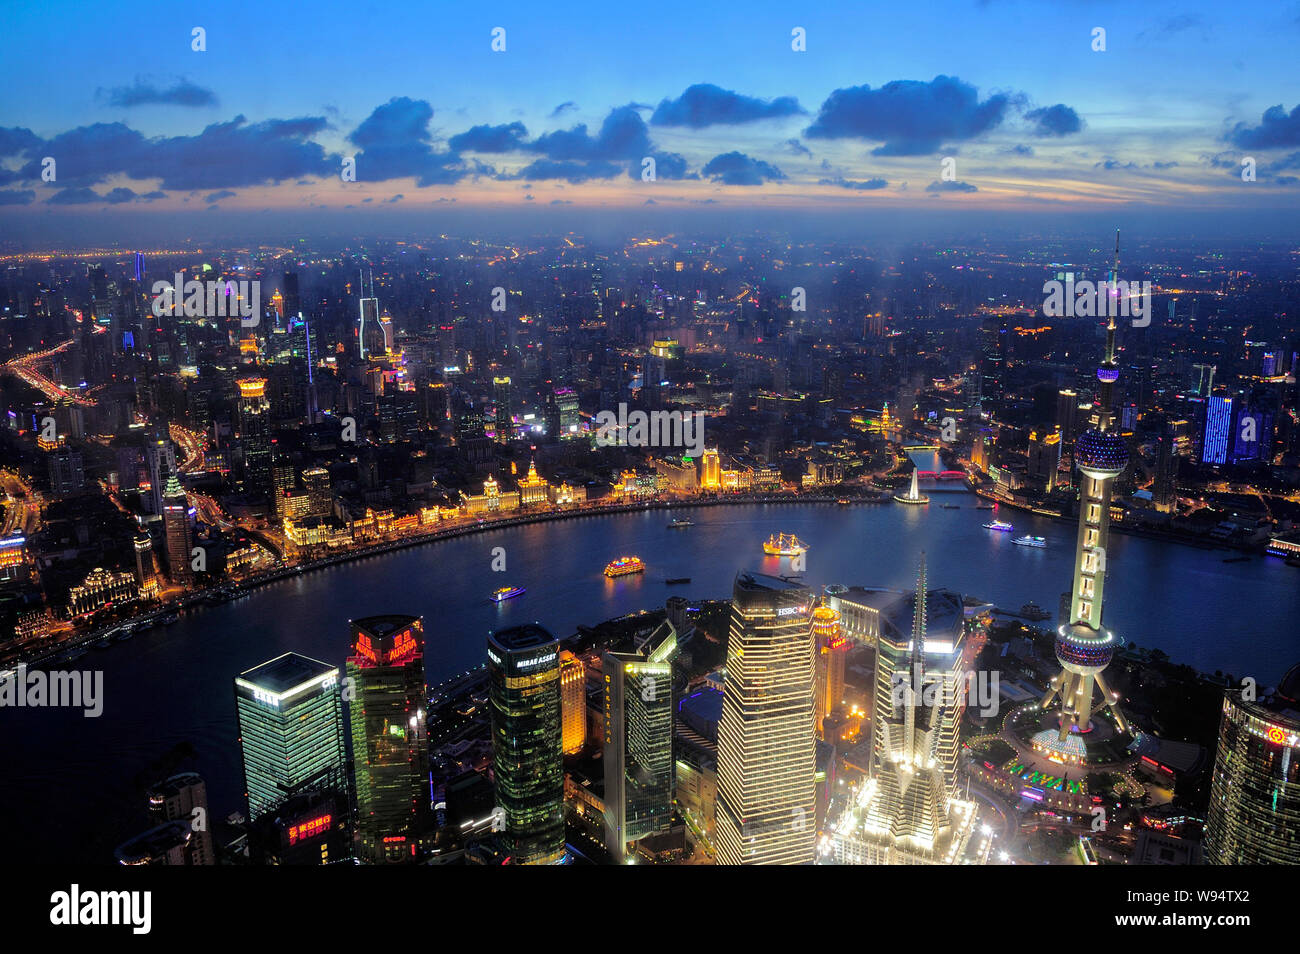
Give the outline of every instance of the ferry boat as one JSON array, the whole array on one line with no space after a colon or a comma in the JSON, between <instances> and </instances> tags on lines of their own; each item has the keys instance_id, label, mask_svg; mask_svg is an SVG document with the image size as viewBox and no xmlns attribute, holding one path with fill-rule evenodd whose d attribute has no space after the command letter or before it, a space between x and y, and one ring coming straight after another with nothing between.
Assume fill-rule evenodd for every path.
<instances>
[{"instance_id":1,"label":"ferry boat","mask_svg":"<svg viewBox=\"0 0 1300 954\"><path fill-rule=\"evenodd\" d=\"M772 534L763 545L763 550L766 555L789 556L801 555L809 549L808 545L798 539L795 534Z\"/></svg>"},{"instance_id":2,"label":"ferry boat","mask_svg":"<svg viewBox=\"0 0 1300 954\"><path fill-rule=\"evenodd\" d=\"M669 585L688 584L691 582L691 578L668 578L665 582Z\"/></svg>"},{"instance_id":3,"label":"ferry boat","mask_svg":"<svg viewBox=\"0 0 1300 954\"><path fill-rule=\"evenodd\" d=\"M1012 542L1017 545L1038 548L1045 548L1046 544L1045 539L1040 536L1035 536L1028 535L1014 539Z\"/></svg>"},{"instance_id":4,"label":"ferry boat","mask_svg":"<svg viewBox=\"0 0 1300 954\"><path fill-rule=\"evenodd\" d=\"M668 524L669 529L687 528L693 525L692 521L686 518L673 518Z\"/></svg>"},{"instance_id":5,"label":"ferry boat","mask_svg":"<svg viewBox=\"0 0 1300 954\"><path fill-rule=\"evenodd\" d=\"M1022 605L1020 612L1021 616L1032 621L1040 621L1050 618L1051 614L1042 609L1039 605L1032 601Z\"/></svg>"},{"instance_id":6,"label":"ferry boat","mask_svg":"<svg viewBox=\"0 0 1300 954\"><path fill-rule=\"evenodd\" d=\"M982 526L986 529L1002 532L1009 532L1013 530L1013 524L1001 521L995 520Z\"/></svg>"},{"instance_id":7,"label":"ferry boat","mask_svg":"<svg viewBox=\"0 0 1300 954\"><path fill-rule=\"evenodd\" d=\"M505 587L495 590L491 598L493 601L499 603L512 598L523 595L527 590L522 587Z\"/></svg>"},{"instance_id":8,"label":"ferry boat","mask_svg":"<svg viewBox=\"0 0 1300 954\"><path fill-rule=\"evenodd\" d=\"M847 498L837 498L837 504L841 506L846 506L850 504L850 500Z\"/></svg>"},{"instance_id":9,"label":"ferry boat","mask_svg":"<svg viewBox=\"0 0 1300 954\"><path fill-rule=\"evenodd\" d=\"M607 577L612 578L645 572L645 563L635 556L624 556L612 561L606 565L603 572Z\"/></svg>"}]
</instances>

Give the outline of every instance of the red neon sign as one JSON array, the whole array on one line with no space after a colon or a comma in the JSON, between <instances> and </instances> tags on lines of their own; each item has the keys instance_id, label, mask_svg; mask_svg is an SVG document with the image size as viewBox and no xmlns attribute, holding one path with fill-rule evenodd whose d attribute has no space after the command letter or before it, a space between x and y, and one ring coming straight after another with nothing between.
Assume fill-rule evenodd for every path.
<instances>
[{"instance_id":1,"label":"red neon sign","mask_svg":"<svg viewBox=\"0 0 1300 954\"><path fill-rule=\"evenodd\" d=\"M332 821L332 814L326 814L292 826L288 830L289 845L295 844L300 840L312 837L328 829Z\"/></svg>"}]
</instances>

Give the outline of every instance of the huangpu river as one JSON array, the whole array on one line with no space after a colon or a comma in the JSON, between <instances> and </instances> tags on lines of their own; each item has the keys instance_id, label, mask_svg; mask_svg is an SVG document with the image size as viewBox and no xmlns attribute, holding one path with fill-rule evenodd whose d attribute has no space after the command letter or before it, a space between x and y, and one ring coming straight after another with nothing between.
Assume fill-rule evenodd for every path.
<instances>
[{"instance_id":1,"label":"huangpu river","mask_svg":"<svg viewBox=\"0 0 1300 954\"><path fill-rule=\"evenodd\" d=\"M349 619L386 612L424 616L427 678L432 685L482 664L489 630L535 620L563 637L583 625L663 605L667 597L728 598L738 569L789 574L789 560L763 556L760 545L772 532L794 533L809 545L804 581L817 588L830 583L910 587L921 551L927 554L931 585L952 588L1015 612L1031 599L1053 614L1071 579L1075 526L1018 512L975 510L978 498L960 489L935 488L929 505L754 504L660 510L541 523L498 530L376 556L274 583L229 604L196 610L170 627L157 628L65 664L64 668L103 671L103 714L85 719L80 709L0 709L0 816L6 823L0 858L27 863L82 861L111 863L113 847L143 827L142 774L178 743L192 744L207 787L212 818L244 810L233 688L235 674L290 650L342 666L349 649ZM1221 670L1269 684L1300 658L1300 571L1270 557L1225 564L1228 553L1115 534L1110 544L1105 620L1117 634L1206 672ZM621 555L638 555L648 565L645 574L610 581L601 574L605 563ZM526 586L526 595L497 605L487 599L496 588ZM1045 549L1014 546L1011 539L1026 533L1046 537ZM995 516L1015 524L1011 535L982 529ZM490 569L497 546L505 549L506 572ZM690 517L689 529L668 529L671 516ZM667 586L665 578L691 577L691 585Z\"/></svg>"}]
</instances>

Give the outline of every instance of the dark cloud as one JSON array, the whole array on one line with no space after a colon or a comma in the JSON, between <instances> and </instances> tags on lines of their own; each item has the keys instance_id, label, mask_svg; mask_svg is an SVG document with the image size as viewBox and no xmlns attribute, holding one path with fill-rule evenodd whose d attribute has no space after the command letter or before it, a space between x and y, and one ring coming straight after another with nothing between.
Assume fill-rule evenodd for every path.
<instances>
[{"instance_id":1,"label":"dark cloud","mask_svg":"<svg viewBox=\"0 0 1300 954\"><path fill-rule=\"evenodd\" d=\"M851 180L840 177L834 178L823 178L817 182L821 185L832 185L847 189L861 191L871 191L885 188L888 184L887 180L880 178L873 178L866 180Z\"/></svg>"},{"instance_id":2,"label":"dark cloud","mask_svg":"<svg viewBox=\"0 0 1300 954\"><path fill-rule=\"evenodd\" d=\"M433 115L433 109L427 102L403 97L396 97L376 108L349 136L348 140L363 150L357 156L357 178L364 181L380 181L397 178L414 178L419 186L455 183L470 175L479 174L483 167L467 164L454 152L435 152L431 145L432 137L428 127Z\"/></svg>"},{"instance_id":3,"label":"dark cloud","mask_svg":"<svg viewBox=\"0 0 1300 954\"><path fill-rule=\"evenodd\" d=\"M394 195L385 201L386 204L395 204L404 200L405 197L404 194L399 193Z\"/></svg>"},{"instance_id":4,"label":"dark cloud","mask_svg":"<svg viewBox=\"0 0 1300 954\"><path fill-rule=\"evenodd\" d=\"M938 152L943 142L967 140L993 129L1003 122L1013 101L1008 94L998 93L981 102L976 87L955 78L941 75L929 82L906 80L893 81L875 90L866 85L834 90L820 108L817 117L804 134L810 138L857 138L883 142L873 153L877 155L923 155Z\"/></svg>"},{"instance_id":5,"label":"dark cloud","mask_svg":"<svg viewBox=\"0 0 1300 954\"><path fill-rule=\"evenodd\" d=\"M654 125L702 128L713 125L732 125L804 113L794 97L784 96L769 101L740 94L711 84L694 84L686 89L676 100L662 99L649 120Z\"/></svg>"},{"instance_id":6,"label":"dark cloud","mask_svg":"<svg viewBox=\"0 0 1300 954\"><path fill-rule=\"evenodd\" d=\"M0 127L0 157L21 155L35 151L43 140L28 129L20 127Z\"/></svg>"},{"instance_id":7,"label":"dark cloud","mask_svg":"<svg viewBox=\"0 0 1300 954\"><path fill-rule=\"evenodd\" d=\"M768 181L784 180L786 177L777 167L739 152L734 151L716 156L707 163L700 172L703 176L728 185L756 186Z\"/></svg>"},{"instance_id":8,"label":"dark cloud","mask_svg":"<svg viewBox=\"0 0 1300 954\"><path fill-rule=\"evenodd\" d=\"M117 187L105 194L104 201L113 204L119 204L131 201L138 196L132 189L124 187Z\"/></svg>"},{"instance_id":9,"label":"dark cloud","mask_svg":"<svg viewBox=\"0 0 1300 954\"><path fill-rule=\"evenodd\" d=\"M1082 129L1083 123L1076 111L1062 103L1051 106L1033 110L1026 113L1025 117L1035 125L1035 133L1040 136L1063 136L1078 132Z\"/></svg>"},{"instance_id":10,"label":"dark cloud","mask_svg":"<svg viewBox=\"0 0 1300 954\"><path fill-rule=\"evenodd\" d=\"M473 151L487 153L500 153L518 151L524 147L524 141L528 135L526 127L519 121L508 124L492 125L477 125L450 138L448 145L453 152Z\"/></svg>"},{"instance_id":11,"label":"dark cloud","mask_svg":"<svg viewBox=\"0 0 1300 954\"><path fill-rule=\"evenodd\" d=\"M699 179L698 174L689 172L685 158L677 153L653 154L656 164L656 179L674 180L687 179ZM640 162L631 162L628 171L629 177L640 179L642 172L642 166Z\"/></svg>"},{"instance_id":12,"label":"dark cloud","mask_svg":"<svg viewBox=\"0 0 1300 954\"><path fill-rule=\"evenodd\" d=\"M977 192L978 188L974 185L963 181L954 181L950 180L940 181L935 180L925 187L925 192L935 194L948 192L971 193Z\"/></svg>"},{"instance_id":13,"label":"dark cloud","mask_svg":"<svg viewBox=\"0 0 1300 954\"><path fill-rule=\"evenodd\" d=\"M226 198L234 197L236 193L229 190L219 190L206 196L204 201L210 204L218 202Z\"/></svg>"},{"instance_id":14,"label":"dark cloud","mask_svg":"<svg viewBox=\"0 0 1300 954\"><path fill-rule=\"evenodd\" d=\"M322 118L271 120L251 124L241 115L230 121L208 125L199 135L148 139L121 123L100 123L74 128L24 150L30 159L20 168L18 178L36 181L41 175L40 156L53 156L58 162L58 182L76 186L91 186L119 173L136 180L161 179L162 188L186 191L254 185L309 175L327 176L338 169L337 158L328 156L320 145L308 138L328 127Z\"/></svg>"},{"instance_id":15,"label":"dark cloud","mask_svg":"<svg viewBox=\"0 0 1300 954\"><path fill-rule=\"evenodd\" d=\"M1034 149L1028 145L1018 144L1011 147L1008 151L1013 154L1021 156L1031 157L1035 155Z\"/></svg>"},{"instance_id":16,"label":"dark cloud","mask_svg":"<svg viewBox=\"0 0 1300 954\"><path fill-rule=\"evenodd\" d=\"M214 92L183 78L169 88L162 89L138 77L133 85L116 87L107 90L99 89L96 96L107 101L111 107L130 108L146 105L175 105L194 108L216 106L217 98Z\"/></svg>"},{"instance_id":17,"label":"dark cloud","mask_svg":"<svg viewBox=\"0 0 1300 954\"><path fill-rule=\"evenodd\" d=\"M557 106L549 115L552 118L556 118L569 111L576 111L578 107L576 103L572 101L567 101Z\"/></svg>"},{"instance_id":18,"label":"dark cloud","mask_svg":"<svg viewBox=\"0 0 1300 954\"><path fill-rule=\"evenodd\" d=\"M168 197L167 196L167 192L156 190L140 195L139 198L143 201L149 202Z\"/></svg>"},{"instance_id":19,"label":"dark cloud","mask_svg":"<svg viewBox=\"0 0 1300 954\"><path fill-rule=\"evenodd\" d=\"M1108 157L1102 161L1095 163L1093 167L1111 171L1118 169L1138 169L1138 164L1131 162L1122 162L1113 158Z\"/></svg>"},{"instance_id":20,"label":"dark cloud","mask_svg":"<svg viewBox=\"0 0 1300 954\"><path fill-rule=\"evenodd\" d=\"M1300 146L1300 104L1293 108L1288 115L1283 106L1279 104L1268 108L1262 115L1261 123L1254 128L1238 122L1229 135L1228 140L1239 148L1248 149L1291 148Z\"/></svg>"},{"instance_id":21,"label":"dark cloud","mask_svg":"<svg viewBox=\"0 0 1300 954\"><path fill-rule=\"evenodd\" d=\"M0 190L0 206L13 205L26 205L32 203L35 197L35 192L31 190Z\"/></svg>"},{"instance_id":22,"label":"dark cloud","mask_svg":"<svg viewBox=\"0 0 1300 954\"><path fill-rule=\"evenodd\" d=\"M634 106L623 106L611 110L595 136L589 135L587 124L579 124L569 129L544 134L527 146L531 150L553 160L624 160L639 159L653 152L646 124Z\"/></svg>"},{"instance_id":23,"label":"dark cloud","mask_svg":"<svg viewBox=\"0 0 1300 954\"><path fill-rule=\"evenodd\" d=\"M784 145L788 150L792 154L805 156L811 158L813 154L811 150L802 143L796 138L792 138L785 141Z\"/></svg>"}]
</instances>

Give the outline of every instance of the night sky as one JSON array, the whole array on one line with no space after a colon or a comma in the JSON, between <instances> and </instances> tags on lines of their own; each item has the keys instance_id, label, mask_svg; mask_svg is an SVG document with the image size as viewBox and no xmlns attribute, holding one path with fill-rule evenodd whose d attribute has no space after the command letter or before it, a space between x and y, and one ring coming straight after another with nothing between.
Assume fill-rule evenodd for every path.
<instances>
[{"instance_id":1,"label":"night sky","mask_svg":"<svg viewBox=\"0 0 1300 954\"><path fill-rule=\"evenodd\" d=\"M89 214L315 210L560 207L625 210L634 207L923 212L956 207L998 212L1231 211L1246 218L1300 207L1300 2L1238 7L1216 3L954 1L897 4L752 2L737 17L699 3L577 5L378 3L227 3L215 6L133 2L96 5L55 1L6 10L0 83L7 92L0 118L0 224L17 228L34 215L75 228ZM356 182L339 178L345 156L356 159ZM206 29L206 52L192 51L192 28ZM1242 182L1242 158L1255 159L1256 182ZM45 156L57 160L55 182L40 179ZM643 181L644 156L655 159L655 182ZM505 28L505 52L492 50L495 27ZM805 52L791 49L794 28L804 30ZM1094 51L1096 27L1105 28L1105 52Z\"/></svg>"}]
</instances>

